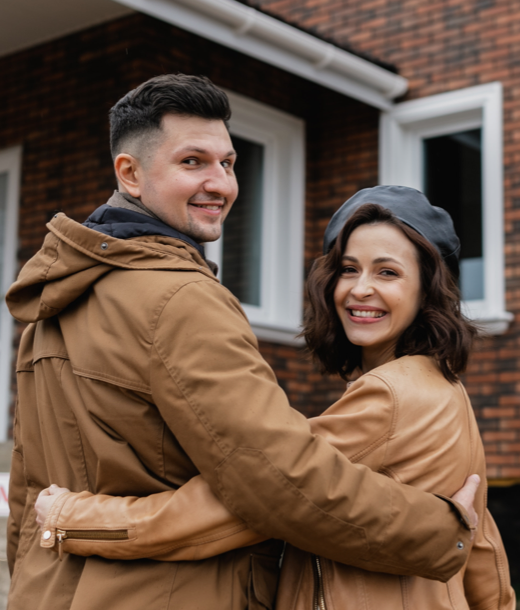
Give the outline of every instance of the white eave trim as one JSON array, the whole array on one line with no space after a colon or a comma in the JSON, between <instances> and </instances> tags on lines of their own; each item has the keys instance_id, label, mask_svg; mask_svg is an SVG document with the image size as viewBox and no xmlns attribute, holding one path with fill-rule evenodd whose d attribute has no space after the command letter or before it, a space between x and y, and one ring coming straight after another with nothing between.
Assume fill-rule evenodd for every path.
<instances>
[{"instance_id":1,"label":"white eave trim","mask_svg":"<svg viewBox=\"0 0 520 610\"><path fill-rule=\"evenodd\" d=\"M380 109L391 108L393 99L404 94L408 87L408 80L359 57L234 0L113 0L121 4L226 46Z\"/></svg>"}]
</instances>

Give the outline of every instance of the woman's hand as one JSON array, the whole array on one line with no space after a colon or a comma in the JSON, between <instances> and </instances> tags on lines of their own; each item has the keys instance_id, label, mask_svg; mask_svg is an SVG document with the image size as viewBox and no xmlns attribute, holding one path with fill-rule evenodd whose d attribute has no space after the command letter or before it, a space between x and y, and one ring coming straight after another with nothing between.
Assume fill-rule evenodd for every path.
<instances>
[{"instance_id":1,"label":"woman's hand","mask_svg":"<svg viewBox=\"0 0 520 610\"><path fill-rule=\"evenodd\" d=\"M451 497L455 501L463 506L469 518L472 531L471 539L473 540L478 524L478 516L473 505L476 492L480 483L480 477L476 473L467 478L463 487Z\"/></svg>"},{"instance_id":2,"label":"woman's hand","mask_svg":"<svg viewBox=\"0 0 520 610\"><path fill-rule=\"evenodd\" d=\"M66 488L62 488L54 484L51 485L51 486L41 491L35 503L36 517L36 521L40 528L43 528L47 517L52 506L58 496L64 493L70 492L70 490Z\"/></svg>"}]
</instances>

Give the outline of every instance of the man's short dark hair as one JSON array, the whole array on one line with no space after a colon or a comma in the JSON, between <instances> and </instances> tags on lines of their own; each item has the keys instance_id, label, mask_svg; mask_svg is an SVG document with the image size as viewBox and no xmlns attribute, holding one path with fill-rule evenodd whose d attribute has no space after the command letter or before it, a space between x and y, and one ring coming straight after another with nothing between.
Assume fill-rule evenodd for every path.
<instances>
[{"instance_id":1,"label":"man's short dark hair","mask_svg":"<svg viewBox=\"0 0 520 610\"><path fill-rule=\"evenodd\" d=\"M138 146L153 139L161 131L161 122L164 115L169 113L184 116L194 116L212 120L221 120L227 125L231 115L229 101L225 93L214 85L207 77L181 74L168 74L151 78L128 93L116 103L110 111L110 144L113 159L123 151L123 146L131 140L135 140Z\"/></svg>"}]
</instances>

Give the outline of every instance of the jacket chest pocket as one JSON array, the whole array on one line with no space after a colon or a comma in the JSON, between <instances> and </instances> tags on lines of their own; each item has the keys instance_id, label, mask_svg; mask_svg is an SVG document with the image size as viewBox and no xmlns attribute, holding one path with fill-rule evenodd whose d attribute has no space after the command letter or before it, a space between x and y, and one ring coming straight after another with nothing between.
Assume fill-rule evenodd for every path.
<instances>
[{"instance_id":1,"label":"jacket chest pocket","mask_svg":"<svg viewBox=\"0 0 520 610\"><path fill-rule=\"evenodd\" d=\"M275 557L257 554L252 554L248 586L248 610L272 610L274 607L274 602L277 588L279 573L279 559Z\"/></svg>"}]
</instances>

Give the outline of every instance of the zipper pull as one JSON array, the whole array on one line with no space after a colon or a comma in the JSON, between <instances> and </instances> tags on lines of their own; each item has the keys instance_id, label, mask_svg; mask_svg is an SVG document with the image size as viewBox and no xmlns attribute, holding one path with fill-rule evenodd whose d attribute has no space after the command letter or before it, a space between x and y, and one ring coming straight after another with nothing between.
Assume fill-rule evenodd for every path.
<instances>
[{"instance_id":1,"label":"zipper pull","mask_svg":"<svg viewBox=\"0 0 520 610\"><path fill-rule=\"evenodd\" d=\"M62 543L63 545L63 540L67 538L67 532L63 530L57 530L57 533L56 533L58 541L59 549L59 560L62 561L63 555L63 550Z\"/></svg>"}]
</instances>

